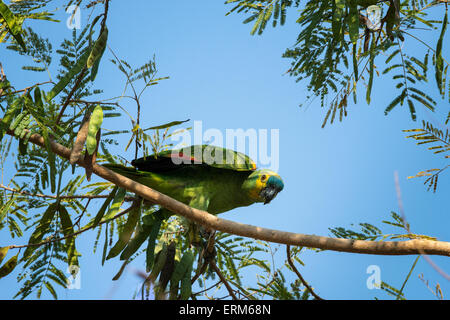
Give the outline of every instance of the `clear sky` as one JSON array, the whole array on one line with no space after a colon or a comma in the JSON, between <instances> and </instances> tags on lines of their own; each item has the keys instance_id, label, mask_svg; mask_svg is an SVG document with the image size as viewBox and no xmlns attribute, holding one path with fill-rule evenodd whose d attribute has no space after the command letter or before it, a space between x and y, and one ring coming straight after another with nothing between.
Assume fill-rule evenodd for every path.
<instances>
[{"instance_id":1,"label":"clear sky","mask_svg":"<svg viewBox=\"0 0 450 320\"><path fill-rule=\"evenodd\" d=\"M285 73L291 62L281 57L284 50L294 44L298 32L295 10L289 10L286 25L275 29L269 25L262 36L250 36L250 25L242 25L243 15L224 16L232 8L221 1L152 1L136 0L132 1L111 1L108 19L109 45L117 55L137 67L155 56L160 76L171 77L148 90L142 97L144 128L172 121L188 119L202 121L203 131L216 128L225 135L226 129L279 129L279 172L285 183L285 189L267 206L258 204L224 213L221 217L258 226L306 234L330 235L328 228L367 222L378 226L387 233L398 231L380 223L389 219L389 212L398 210L393 171L398 171L406 216L414 233L428 235L450 242L448 205L450 181L449 172L441 176L436 193L428 192L420 179L406 179L422 170L443 167L446 159L434 155L423 146L416 146L401 130L421 127L421 122L411 122L407 106L397 107L386 117L383 110L396 94L393 82L376 76L370 106L365 103L363 87L357 106L350 102L346 120L320 128L327 109L321 109L318 98L307 107L298 108L307 96L306 83L297 83ZM302 274L321 296L328 299L356 299L391 298L380 290L368 290L366 283L368 266L375 265L380 268L382 280L399 289L416 256L375 256L326 251L318 253L308 250L301 255L305 266L299 267ZM76 246L84 255L80 258L81 274L81 290L58 290L60 299L130 299L141 281L131 270L144 269L144 257L136 259L118 282L110 281L121 265L118 259L108 261L101 267L101 249L92 254L96 231L78 237ZM450 283L440 276L424 260L420 259L404 291L409 299L434 299L433 295L418 277L422 273L432 286L439 283L446 298L450 293ZM10 81L18 88L47 80L46 74L36 74L20 70L20 65L30 62L1 46L0 60ZM95 84L104 90L104 97L118 96L122 91L125 77L108 60L113 57L108 52L103 58ZM50 38L56 50L61 39L71 36L71 31L65 27L66 14L58 12L61 23L43 22L28 22L37 32ZM16 271L0 281L0 299L10 299L17 292ZM442 120L450 105L433 95L438 102L438 112L433 115L418 106L418 119ZM110 150L131 160L134 153L124 151L129 135L120 140L121 145ZM127 129L130 123L106 118L104 128ZM26 239L8 239L3 231L0 235L0 246L25 243ZM450 274L450 261L443 257L432 257L433 261ZM284 247L273 244L277 251L275 263L278 267L284 260ZM418 43L409 40L404 43L405 50L423 50ZM255 274L249 272L243 281L255 282ZM382 71L384 59L378 57L375 63ZM51 70L56 74L58 59L54 58ZM133 104L123 101L132 113L136 111ZM432 73L429 90L436 92ZM83 10L82 23L88 18L89 10ZM444 56L448 57L448 48L444 40ZM51 298L46 292L43 298Z\"/></svg>"}]
</instances>

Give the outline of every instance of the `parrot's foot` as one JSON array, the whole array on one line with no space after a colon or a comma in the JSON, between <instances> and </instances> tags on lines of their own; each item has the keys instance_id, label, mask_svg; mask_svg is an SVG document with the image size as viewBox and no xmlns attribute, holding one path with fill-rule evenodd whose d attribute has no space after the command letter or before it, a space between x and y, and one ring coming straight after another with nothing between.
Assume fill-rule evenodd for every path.
<instances>
[{"instance_id":1,"label":"parrot's foot","mask_svg":"<svg viewBox=\"0 0 450 320\"><path fill-rule=\"evenodd\" d=\"M200 232L199 232L203 238L202 240L201 238L201 243L198 243L197 246L202 249L201 253L201 257L208 265L210 261L211 261L215 259L217 253L215 247L215 230L206 231L206 229L202 228L200 228Z\"/></svg>"},{"instance_id":2,"label":"parrot's foot","mask_svg":"<svg viewBox=\"0 0 450 320\"><path fill-rule=\"evenodd\" d=\"M202 226L199 227L199 232L202 238L207 240L208 239L209 239L212 233L215 233L215 231L210 229L207 229Z\"/></svg>"}]
</instances>

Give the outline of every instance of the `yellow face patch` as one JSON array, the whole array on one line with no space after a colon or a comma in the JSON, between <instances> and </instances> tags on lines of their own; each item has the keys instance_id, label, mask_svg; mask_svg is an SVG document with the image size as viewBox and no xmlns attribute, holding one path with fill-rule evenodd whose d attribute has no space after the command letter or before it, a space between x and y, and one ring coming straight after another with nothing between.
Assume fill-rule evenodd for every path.
<instances>
[{"instance_id":1,"label":"yellow face patch","mask_svg":"<svg viewBox=\"0 0 450 320\"><path fill-rule=\"evenodd\" d=\"M250 189L250 191L249 196L256 201L261 200L260 195L260 194L262 190L266 185L266 183L268 179L266 179L263 181L265 182L261 181L261 177L257 177L259 178L255 179L255 183L252 189Z\"/></svg>"},{"instance_id":2,"label":"yellow face patch","mask_svg":"<svg viewBox=\"0 0 450 320\"><path fill-rule=\"evenodd\" d=\"M281 179L278 174L270 170L266 169L262 169L255 172L250 175L246 183L249 197L255 201L260 202L264 201L260 195L261 191L266 187L268 181L271 176L275 176Z\"/></svg>"}]
</instances>

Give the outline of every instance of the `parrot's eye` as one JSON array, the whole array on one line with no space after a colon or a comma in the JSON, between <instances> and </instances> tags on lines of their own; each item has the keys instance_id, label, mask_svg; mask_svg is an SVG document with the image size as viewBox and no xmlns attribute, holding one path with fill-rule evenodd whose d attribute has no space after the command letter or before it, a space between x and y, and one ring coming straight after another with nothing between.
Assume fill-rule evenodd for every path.
<instances>
[{"instance_id":1,"label":"parrot's eye","mask_svg":"<svg viewBox=\"0 0 450 320\"><path fill-rule=\"evenodd\" d=\"M264 182L267 178L267 176L266 175L262 175L261 177L261 181Z\"/></svg>"}]
</instances>

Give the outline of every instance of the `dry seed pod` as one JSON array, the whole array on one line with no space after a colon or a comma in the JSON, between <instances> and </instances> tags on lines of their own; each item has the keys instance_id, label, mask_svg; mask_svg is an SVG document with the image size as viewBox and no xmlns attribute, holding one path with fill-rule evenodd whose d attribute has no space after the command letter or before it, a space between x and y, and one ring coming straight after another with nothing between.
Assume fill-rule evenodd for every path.
<instances>
[{"instance_id":1,"label":"dry seed pod","mask_svg":"<svg viewBox=\"0 0 450 320\"><path fill-rule=\"evenodd\" d=\"M96 162L96 158L101 135L101 129L98 129L95 140L96 142L96 146L94 151L92 155L91 155L87 152L85 153L84 160L86 175L87 180L90 181L92 173L93 173L93 166Z\"/></svg>"},{"instance_id":2,"label":"dry seed pod","mask_svg":"<svg viewBox=\"0 0 450 320\"><path fill-rule=\"evenodd\" d=\"M76 140L72 148L70 156L70 162L72 165L76 163L80 158L87 137L89 124L90 115L86 114L83 119L83 121L80 128L78 133L77 134Z\"/></svg>"}]
</instances>

